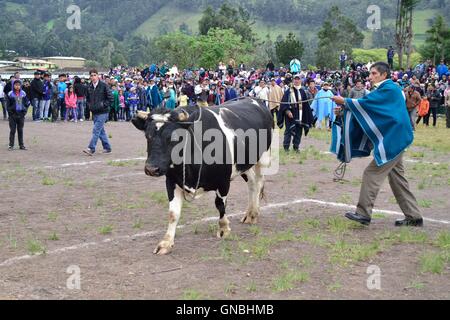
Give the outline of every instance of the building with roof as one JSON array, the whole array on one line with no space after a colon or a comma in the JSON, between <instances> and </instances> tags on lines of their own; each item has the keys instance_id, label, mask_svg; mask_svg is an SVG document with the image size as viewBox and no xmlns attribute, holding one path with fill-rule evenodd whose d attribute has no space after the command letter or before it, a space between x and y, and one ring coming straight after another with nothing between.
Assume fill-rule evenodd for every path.
<instances>
[{"instance_id":1,"label":"building with roof","mask_svg":"<svg viewBox=\"0 0 450 320\"><path fill-rule=\"evenodd\" d=\"M86 63L86 59L78 57L70 57L57 56L53 57L47 57L41 58L51 63L56 65L58 69L80 69L84 68Z\"/></svg>"}]
</instances>

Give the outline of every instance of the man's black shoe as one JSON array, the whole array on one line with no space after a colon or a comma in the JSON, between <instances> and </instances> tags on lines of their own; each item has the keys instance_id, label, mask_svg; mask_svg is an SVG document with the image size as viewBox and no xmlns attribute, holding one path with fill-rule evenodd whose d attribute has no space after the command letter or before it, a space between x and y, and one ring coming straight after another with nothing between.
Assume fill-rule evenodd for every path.
<instances>
[{"instance_id":1,"label":"man's black shoe","mask_svg":"<svg viewBox=\"0 0 450 320\"><path fill-rule=\"evenodd\" d=\"M20 146L20 150L27 151L27 148L24 146Z\"/></svg>"},{"instance_id":2,"label":"man's black shoe","mask_svg":"<svg viewBox=\"0 0 450 320\"><path fill-rule=\"evenodd\" d=\"M421 218L419 219L415 219L407 218L403 220L398 220L395 222L395 226L398 227L408 226L417 227L423 227L423 219Z\"/></svg>"},{"instance_id":3,"label":"man's black shoe","mask_svg":"<svg viewBox=\"0 0 450 320\"><path fill-rule=\"evenodd\" d=\"M345 214L345 217L349 219L360 223L367 226L370 225L371 221L371 218L368 218L361 215L357 213L349 212Z\"/></svg>"}]
</instances>

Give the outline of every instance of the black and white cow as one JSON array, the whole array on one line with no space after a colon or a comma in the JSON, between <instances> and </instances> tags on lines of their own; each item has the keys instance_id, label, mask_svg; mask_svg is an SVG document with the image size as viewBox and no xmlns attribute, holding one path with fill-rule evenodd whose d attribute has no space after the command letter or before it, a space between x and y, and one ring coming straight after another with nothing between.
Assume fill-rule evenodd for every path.
<instances>
[{"instance_id":1,"label":"black and white cow","mask_svg":"<svg viewBox=\"0 0 450 320\"><path fill-rule=\"evenodd\" d=\"M241 175L248 184L249 196L249 203L246 215L241 222L248 224L256 224L260 208L260 200L263 194L264 180L262 169L270 165L270 148L272 141L273 119L267 107L262 103L250 98L246 98L219 106L202 108L192 107L173 110L161 109L148 113L141 112L132 121L136 128L145 132L148 145L148 156L145 167L145 172L148 176L157 177L166 176L166 184L168 196L170 202L168 230L163 240L159 243L154 252L161 255L169 253L173 247L177 224L180 217L184 195L199 197L202 193L212 191L216 193L215 204L220 214L218 238L226 237L231 231L228 220L224 215L231 181ZM206 161L205 152L215 161ZM201 155L197 162L194 158L199 154Z\"/></svg>"}]
</instances>

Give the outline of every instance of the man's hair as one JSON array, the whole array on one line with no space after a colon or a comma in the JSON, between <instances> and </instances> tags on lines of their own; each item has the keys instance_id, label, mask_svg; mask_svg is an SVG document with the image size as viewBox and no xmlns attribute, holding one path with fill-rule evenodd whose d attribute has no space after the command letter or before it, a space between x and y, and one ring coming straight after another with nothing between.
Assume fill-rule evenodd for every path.
<instances>
[{"instance_id":1,"label":"man's hair","mask_svg":"<svg viewBox=\"0 0 450 320\"><path fill-rule=\"evenodd\" d=\"M375 68L380 74L382 74L386 73L386 79L392 78L391 77L391 72L389 64L388 64L384 62L377 62L371 66L371 69Z\"/></svg>"},{"instance_id":2,"label":"man's hair","mask_svg":"<svg viewBox=\"0 0 450 320\"><path fill-rule=\"evenodd\" d=\"M96 74L98 74L98 71L96 69L92 69L89 71L89 75Z\"/></svg>"},{"instance_id":3,"label":"man's hair","mask_svg":"<svg viewBox=\"0 0 450 320\"><path fill-rule=\"evenodd\" d=\"M360 83L362 83L362 79L359 78L355 80L355 84Z\"/></svg>"}]
</instances>

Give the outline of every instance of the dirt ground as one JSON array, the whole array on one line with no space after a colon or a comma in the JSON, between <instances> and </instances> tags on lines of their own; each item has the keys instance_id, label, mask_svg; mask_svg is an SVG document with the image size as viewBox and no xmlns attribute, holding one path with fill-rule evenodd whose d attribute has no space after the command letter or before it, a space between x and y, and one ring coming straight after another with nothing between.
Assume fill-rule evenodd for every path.
<instances>
[{"instance_id":1,"label":"dirt ground","mask_svg":"<svg viewBox=\"0 0 450 320\"><path fill-rule=\"evenodd\" d=\"M113 155L98 154L89 159L81 152L88 144L93 123L25 123L25 140L29 151L7 151L8 123L0 120L0 299L450 299L450 190L450 167L449 152L425 144L408 149L406 166L412 189L427 220L423 229L398 229L393 226L395 220L402 217L387 181L378 197L373 222L370 227L360 227L342 217L357 202L362 173L370 159L356 160L349 165L345 182L333 182L333 173L339 162L328 151L328 132L314 132L302 141L302 153L298 155L282 155L279 175L267 177L266 196L258 226L240 225L239 220L247 202L246 184L240 180L233 182L227 209L232 225L232 236L225 240L216 239L217 217L212 194L185 205L172 254L162 257L153 255L152 251L166 231L168 218L164 178L156 179L146 177L143 170L146 153L145 137L128 123L111 123L106 126L113 148ZM70 266L76 266L80 272L80 289L68 286L71 282ZM367 286L373 266L380 274L380 289ZM420 129L418 133L422 138L432 133L431 129ZM448 140L449 132L441 128L444 135L443 140Z\"/></svg>"}]
</instances>

